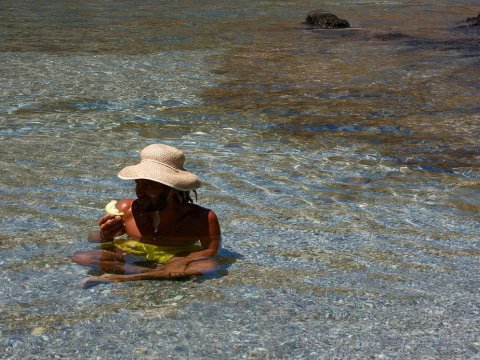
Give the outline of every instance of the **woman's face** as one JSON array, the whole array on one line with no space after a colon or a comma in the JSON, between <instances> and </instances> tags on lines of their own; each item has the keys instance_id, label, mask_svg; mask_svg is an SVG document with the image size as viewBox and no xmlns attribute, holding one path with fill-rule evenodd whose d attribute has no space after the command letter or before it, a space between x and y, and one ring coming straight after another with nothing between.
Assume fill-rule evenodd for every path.
<instances>
[{"instance_id":1,"label":"woman's face","mask_svg":"<svg viewBox=\"0 0 480 360\"><path fill-rule=\"evenodd\" d=\"M135 179L136 185L135 189L139 205L141 206L143 210L148 212L160 210L166 207L172 188L160 183L151 180L143 179Z\"/></svg>"}]
</instances>

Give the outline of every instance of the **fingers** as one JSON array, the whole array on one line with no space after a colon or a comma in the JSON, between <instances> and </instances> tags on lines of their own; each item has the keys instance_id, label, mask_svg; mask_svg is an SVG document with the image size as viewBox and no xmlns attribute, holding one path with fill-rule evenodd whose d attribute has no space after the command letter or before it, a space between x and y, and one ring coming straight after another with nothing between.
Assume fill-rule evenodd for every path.
<instances>
[{"instance_id":1,"label":"fingers","mask_svg":"<svg viewBox=\"0 0 480 360\"><path fill-rule=\"evenodd\" d=\"M98 225L100 226L109 220L116 218L116 216L111 214L107 214L103 216L98 220Z\"/></svg>"},{"instance_id":2,"label":"fingers","mask_svg":"<svg viewBox=\"0 0 480 360\"><path fill-rule=\"evenodd\" d=\"M125 231L125 226L121 217L112 215L104 215L99 221L100 228L100 232L102 240L107 241L113 240L114 236L122 235Z\"/></svg>"},{"instance_id":3,"label":"fingers","mask_svg":"<svg viewBox=\"0 0 480 360\"><path fill-rule=\"evenodd\" d=\"M103 229L108 230L116 228L120 228L123 227L123 222L121 217L119 216L114 217L109 219L108 219L100 225L100 227L103 231Z\"/></svg>"}]
</instances>

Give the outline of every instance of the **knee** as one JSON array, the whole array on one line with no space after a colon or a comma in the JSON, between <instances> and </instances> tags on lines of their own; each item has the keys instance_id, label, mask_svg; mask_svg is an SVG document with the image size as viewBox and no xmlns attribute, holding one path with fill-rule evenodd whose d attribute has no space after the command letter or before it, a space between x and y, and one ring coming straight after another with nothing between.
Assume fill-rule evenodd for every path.
<instances>
[{"instance_id":1,"label":"knee","mask_svg":"<svg viewBox=\"0 0 480 360\"><path fill-rule=\"evenodd\" d=\"M186 268L185 272L188 274L193 275L200 275L209 273L217 271L219 268L219 264L212 258L203 258L201 259L195 260L189 263Z\"/></svg>"},{"instance_id":2,"label":"knee","mask_svg":"<svg viewBox=\"0 0 480 360\"><path fill-rule=\"evenodd\" d=\"M72 254L71 259L72 261L78 264L87 264L91 263L91 257L86 253L77 253L73 255Z\"/></svg>"}]
</instances>

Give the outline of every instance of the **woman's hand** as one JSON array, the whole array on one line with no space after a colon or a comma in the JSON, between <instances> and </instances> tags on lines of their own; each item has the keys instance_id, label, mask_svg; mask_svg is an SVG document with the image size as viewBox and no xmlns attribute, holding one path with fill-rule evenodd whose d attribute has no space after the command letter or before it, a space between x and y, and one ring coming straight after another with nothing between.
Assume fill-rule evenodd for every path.
<instances>
[{"instance_id":1,"label":"woman's hand","mask_svg":"<svg viewBox=\"0 0 480 360\"><path fill-rule=\"evenodd\" d=\"M112 241L117 236L123 235L126 232L124 223L121 216L117 216L109 214L106 214L99 219L98 223L100 227L100 236L101 242L107 242Z\"/></svg>"}]
</instances>

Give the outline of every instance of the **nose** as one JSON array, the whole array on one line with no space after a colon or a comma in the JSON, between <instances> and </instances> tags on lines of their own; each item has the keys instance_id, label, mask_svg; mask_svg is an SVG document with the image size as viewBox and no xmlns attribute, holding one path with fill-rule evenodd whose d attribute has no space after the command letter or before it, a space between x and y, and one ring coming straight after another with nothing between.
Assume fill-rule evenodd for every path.
<instances>
[{"instance_id":1,"label":"nose","mask_svg":"<svg viewBox=\"0 0 480 360\"><path fill-rule=\"evenodd\" d=\"M135 191L137 195L142 194L144 190L145 186L144 185L141 181L136 181Z\"/></svg>"}]
</instances>

